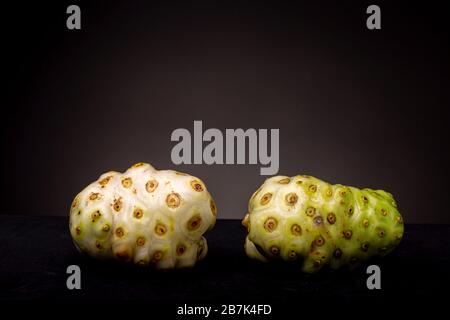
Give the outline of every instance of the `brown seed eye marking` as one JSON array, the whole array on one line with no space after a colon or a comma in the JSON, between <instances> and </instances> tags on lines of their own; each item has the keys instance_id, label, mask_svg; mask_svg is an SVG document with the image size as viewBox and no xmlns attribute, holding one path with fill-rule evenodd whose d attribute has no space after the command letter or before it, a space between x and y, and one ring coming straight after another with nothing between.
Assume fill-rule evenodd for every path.
<instances>
[{"instance_id":1,"label":"brown seed eye marking","mask_svg":"<svg viewBox=\"0 0 450 320\"><path fill-rule=\"evenodd\" d=\"M272 197L272 193L267 193L263 195L260 202L261 205L266 205L270 201Z\"/></svg>"},{"instance_id":2,"label":"brown seed eye marking","mask_svg":"<svg viewBox=\"0 0 450 320\"><path fill-rule=\"evenodd\" d=\"M81 215L81 210L80 210L76 213L79 215Z\"/></svg>"},{"instance_id":3,"label":"brown seed eye marking","mask_svg":"<svg viewBox=\"0 0 450 320\"><path fill-rule=\"evenodd\" d=\"M369 225L369 220L365 219L364 219L362 223L365 228L367 228Z\"/></svg>"},{"instance_id":4,"label":"brown seed eye marking","mask_svg":"<svg viewBox=\"0 0 450 320\"><path fill-rule=\"evenodd\" d=\"M102 227L102 231L107 232L110 230L110 226L107 224L106 224Z\"/></svg>"},{"instance_id":5,"label":"brown seed eye marking","mask_svg":"<svg viewBox=\"0 0 450 320\"><path fill-rule=\"evenodd\" d=\"M185 245L181 244L179 244L176 249L176 254L179 256L183 255L185 253L186 249Z\"/></svg>"},{"instance_id":6,"label":"brown seed eye marking","mask_svg":"<svg viewBox=\"0 0 450 320\"><path fill-rule=\"evenodd\" d=\"M339 194L341 197L345 197L347 193L345 192L347 191L340 191Z\"/></svg>"},{"instance_id":7,"label":"brown seed eye marking","mask_svg":"<svg viewBox=\"0 0 450 320\"><path fill-rule=\"evenodd\" d=\"M76 197L73 201L71 205L72 208L76 208L78 205L78 197Z\"/></svg>"},{"instance_id":8,"label":"brown seed eye marking","mask_svg":"<svg viewBox=\"0 0 450 320\"><path fill-rule=\"evenodd\" d=\"M334 258L338 259L342 257L342 252L338 247L334 252L333 254Z\"/></svg>"},{"instance_id":9,"label":"brown seed eye marking","mask_svg":"<svg viewBox=\"0 0 450 320\"><path fill-rule=\"evenodd\" d=\"M322 216L319 215L319 216L314 217L313 221L315 225L321 225L323 224L323 220Z\"/></svg>"},{"instance_id":10,"label":"brown seed eye marking","mask_svg":"<svg viewBox=\"0 0 450 320\"><path fill-rule=\"evenodd\" d=\"M270 217L265 221L264 225L264 229L268 232L272 232L277 228L277 224L278 224L276 219L272 217Z\"/></svg>"},{"instance_id":11,"label":"brown seed eye marking","mask_svg":"<svg viewBox=\"0 0 450 320\"><path fill-rule=\"evenodd\" d=\"M132 184L132 179L129 177L125 178L124 178L121 183L122 183L123 187L126 188L130 188Z\"/></svg>"},{"instance_id":12,"label":"brown seed eye marking","mask_svg":"<svg viewBox=\"0 0 450 320\"><path fill-rule=\"evenodd\" d=\"M298 199L298 197L296 193L291 193L287 194L285 198L287 205L292 206L293 206L297 203Z\"/></svg>"},{"instance_id":13,"label":"brown seed eye marking","mask_svg":"<svg viewBox=\"0 0 450 320\"><path fill-rule=\"evenodd\" d=\"M332 212L327 215L327 220L329 224L335 224L336 220L336 215Z\"/></svg>"},{"instance_id":14,"label":"brown seed eye marking","mask_svg":"<svg viewBox=\"0 0 450 320\"><path fill-rule=\"evenodd\" d=\"M369 243L367 242L365 242L361 244L361 250L365 252L367 252L369 248Z\"/></svg>"},{"instance_id":15,"label":"brown seed eye marking","mask_svg":"<svg viewBox=\"0 0 450 320\"><path fill-rule=\"evenodd\" d=\"M194 191L198 192L202 192L204 189L203 185L198 180L194 180L190 182L190 184Z\"/></svg>"},{"instance_id":16,"label":"brown seed eye marking","mask_svg":"<svg viewBox=\"0 0 450 320\"><path fill-rule=\"evenodd\" d=\"M351 239L352 235L352 231L351 230L347 230L343 232L343 234L344 238L349 239Z\"/></svg>"},{"instance_id":17,"label":"brown seed eye marking","mask_svg":"<svg viewBox=\"0 0 450 320\"><path fill-rule=\"evenodd\" d=\"M100 242L98 241L96 241L95 245L97 249L102 249L102 246Z\"/></svg>"},{"instance_id":18,"label":"brown seed eye marking","mask_svg":"<svg viewBox=\"0 0 450 320\"><path fill-rule=\"evenodd\" d=\"M384 237L385 235L385 231L381 228L377 228L376 231L377 229L377 233L380 238Z\"/></svg>"},{"instance_id":19,"label":"brown seed eye marking","mask_svg":"<svg viewBox=\"0 0 450 320\"><path fill-rule=\"evenodd\" d=\"M380 211L380 212L382 216L386 216L387 214L387 213L386 209L382 208Z\"/></svg>"},{"instance_id":20,"label":"brown seed eye marking","mask_svg":"<svg viewBox=\"0 0 450 320\"><path fill-rule=\"evenodd\" d=\"M115 235L120 238L123 237L124 233L123 228L119 227L115 230Z\"/></svg>"},{"instance_id":21,"label":"brown seed eye marking","mask_svg":"<svg viewBox=\"0 0 450 320\"><path fill-rule=\"evenodd\" d=\"M280 249L276 246L272 246L271 248L270 246L270 252L273 253L271 254L276 256L279 255L280 251Z\"/></svg>"},{"instance_id":22,"label":"brown seed eye marking","mask_svg":"<svg viewBox=\"0 0 450 320\"><path fill-rule=\"evenodd\" d=\"M138 237L136 241L136 245L138 246L142 246L145 245L146 240L144 240L146 239L142 237Z\"/></svg>"},{"instance_id":23,"label":"brown seed eye marking","mask_svg":"<svg viewBox=\"0 0 450 320\"><path fill-rule=\"evenodd\" d=\"M251 201L253 201L257 195L258 195L261 190L262 187L259 187L253 194L251 198Z\"/></svg>"},{"instance_id":24,"label":"brown seed eye marking","mask_svg":"<svg viewBox=\"0 0 450 320\"><path fill-rule=\"evenodd\" d=\"M217 208L215 203L214 200L210 200L210 206L212 214L215 216L217 215Z\"/></svg>"},{"instance_id":25,"label":"brown seed eye marking","mask_svg":"<svg viewBox=\"0 0 450 320\"><path fill-rule=\"evenodd\" d=\"M327 189L325 194L327 195L325 196L331 197L332 195L332 190L331 189Z\"/></svg>"},{"instance_id":26,"label":"brown seed eye marking","mask_svg":"<svg viewBox=\"0 0 450 320\"><path fill-rule=\"evenodd\" d=\"M98 199L99 197L99 193L96 193L92 192L89 196L89 200L93 201Z\"/></svg>"},{"instance_id":27,"label":"brown seed eye marking","mask_svg":"<svg viewBox=\"0 0 450 320\"><path fill-rule=\"evenodd\" d=\"M320 235L316 237L314 241L314 245L318 246L322 246L325 242L325 239Z\"/></svg>"},{"instance_id":28,"label":"brown seed eye marking","mask_svg":"<svg viewBox=\"0 0 450 320\"><path fill-rule=\"evenodd\" d=\"M280 180L277 182L280 184L289 184L290 182L290 178L284 178Z\"/></svg>"},{"instance_id":29,"label":"brown seed eye marking","mask_svg":"<svg viewBox=\"0 0 450 320\"><path fill-rule=\"evenodd\" d=\"M145 266L146 264L145 260L139 260L138 263L139 266Z\"/></svg>"},{"instance_id":30,"label":"brown seed eye marking","mask_svg":"<svg viewBox=\"0 0 450 320\"><path fill-rule=\"evenodd\" d=\"M167 232L167 228L164 224L160 223L159 223L155 226L155 230L154 228L156 234L161 236L165 234Z\"/></svg>"},{"instance_id":31,"label":"brown seed eye marking","mask_svg":"<svg viewBox=\"0 0 450 320\"><path fill-rule=\"evenodd\" d=\"M113 207L116 212L119 212L122 208L123 203L122 202L121 198L117 199L116 199L113 204Z\"/></svg>"},{"instance_id":32,"label":"brown seed eye marking","mask_svg":"<svg viewBox=\"0 0 450 320\"><path fill-rule=\"evenodd\" d=\"M297 257L297 253L293 250L292 249L289 253L289 258L291 259L295 259Z\"/></svg>"},{"instance_id":33,"label":"brown seed eye marking","mask_svg":"<svg viewBox=\"0 0 450 320\"><path fill-rule=\"evenodd\" d=\"M200 257L204 249L204 245L203 240L199 241L198 244L197 257Z\"/></svg>"},{"instance_id":34,"label":"brown seed eye marking","mask_svg":"<svg viewBox=\"0 0 450 320\"><path fill-rule=\"evenodd\" d=\"M99 185L100 184L102 188L106 186L112 178L112 176L107 176L109 177L106 177L99 181Z\"/></svg>"},{"instance_id":35,"label":"brown seed eye marking","mask_svg":"<svg viewBox=\"0 0 450 320\"><path fill-rule=\"evenodd\" d=\"M311 193L315 193L317 190L317 186L313 184L309 186L308 189Z\"/></svg>"},{"instance_id":36,"label":"brown seed eye marking","mask_svg":"<svg viewBox=\"0 0 450 320\"><path fill-rule=\"evenodd\" d=\"M163 256L163 252L161 251L156 251L153 255L153 260L156 262L160 260L161 260L162 256Z\"/></svg>"},{"instance_id":37,"label":"brown seed eye marking","mask_svg":"<svg viewBox=\"0 0 450 320\"><path fill-rule=\"evenodd\" d=\"M152 193L158 186L158 182L155 180L149 180L146 184L146 190L148 193Z\"/></svg>"},{"instance_id":38,"label":"brown seed eye marking","mask_svg":"<svg viewBox=\"0 0 450 320\"><path fill-rule=\"evenodd\" d=\"M133 165L132 166L131 168L137 168L142 166L145 164L143 162L139 162Z\"/></svg>"},{"instance_id":39,"label":"brown seed eye marking","mask_svg":"<svg viewBox=\"0 0 450 320\"><path fill-rule=\"evenodd\" d=\"M397 216L396 219L397 223L402 224L403 224L403 220L401 216Z\"/></svg>"},{"instance_id":40,"label":"brown seed eye marking","mask_svg":"<svg viewBox=\"0 0 450 320\"><path fill-rule=\"evenodd\" d=\"M121 260L125 261L129 259L130 257L129 252L126 248L122 248L124 249L117 252L116 253L116 257Z\"/></svg>"},{"instance_id":41,"label":"brown seed eye marking","mask_svg":"<svg viewBox=\"0 0 450 320\"><path fill-rule=\"evenodd\" d=\"M301 180L299 180L295 182L299 185L300 185L304 182Z\"/></svg>"},{"instance_id":42,"label":"brown seed eye marking","mask_svg":"<svg viewBox=\"0 0 450 320\"><path fill-rule=\"evenodd\" d=\"M318 266L319 268L321 264L321 260L315 260L313 263L314 267L318 268Z\"/></svg>"},{"instance_id":43,"label":"brown seed eye marking","mask_svg":"<svg viewBox=\"0 0 450 320\"><path fill-rule=\"evenodd\" d=\"M368 204L369 203L369 199L365 196L363 196L362 199L364 203L364 204Z\"/></svg>"},{"instance_id":44,"label":"brown seed eye marking","mask_svg":"<svg viewBox=\"0 0 450 320\"><path fill-rule=\"evenodd\" d=\"M187 223L187 228L189 231L193 231L198 229L200 226L202 222L202 219L200 215L195 215L189 219Z\"/></svg>"},{"instance_id":45,"label":"brown seed eye marking","mask_svg":"<svg viewBox=\"0 0 450 320\"><path fill-rule=\"evenodd\" d=\"M143 216L143 210L139 208L135 208L137 209L134 209L133 214L134 217L138 219L142 218Z\"/></svg>"},{"instance_id":46,"label":"brown seed eye marking","mask_svg":"<svg viewBox=\"0 0 450 320\"><path fill-rule=\"evenodd\" d=\"M302 230L300 226L301 225L295 224L294 223L291 227L291 233L296 236L300 236L302 232Z\"/></svg>"},{"instance_id":47,"label":"brown seed eye marking","mask_svg":"<svg viewBox=\"0 0 450 320\"><path fill-rule=\"evenodd\" d=\"M168 194L166 198L166 203L168 207L174 209L180 206L181 198L179 194L177 193L171 192L173 193Z\"/></svg>"},{"instance_id":48,"label":"brown seed eye marking","mask_svg":"<svg viewBox=\"0 0 450 320\"><path fill-rule=\"evenodd\" d=\"M101 216L101 212L98 210L94 212L93 212L91 216L92 222L96 222Z\"/></svg>"},{"instance_id":49,"label":"brown seed eye marking","mask_svg":"<svg viewBox=\"0 0 450 320\"><path fill-rule=\"evenodd\" d=\"M77 235L80 235L81 233L81 229L78 225L75 229Z\"/></svg>"},{"instance_id":50,"label":"brown seed eye marking","mask_svg":"<svg viewBox=\"0 0 450 320\"><path fill-rule=\"evenodd\" d=\"M313 207L308 207L306 210L306 214L311 217L314 216L314 215L316 211L317 210Z\"/></svg>"},{"instance_id":51,"label":"brown seed eye marking","mask_svg":"<svg viewBox=\"0 0 450 320\"><path fill-rule=\"evenodd\" d=\"M350 217L353 213L353 207L349 207L348 210L348 215L350 215Z\"/></svg>"}]
</instances>

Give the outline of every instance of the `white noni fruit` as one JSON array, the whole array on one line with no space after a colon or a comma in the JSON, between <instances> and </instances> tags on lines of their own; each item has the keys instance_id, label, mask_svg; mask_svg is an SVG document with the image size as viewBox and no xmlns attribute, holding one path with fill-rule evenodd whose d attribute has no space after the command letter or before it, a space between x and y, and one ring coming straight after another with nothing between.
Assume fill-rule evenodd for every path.
<instances>
[{"instance_id":1,"label":"white noni fruit","mask_svg":"<svg viewBox=\"0 0 450 320\"><path fill-rule=\"evenodd\" d=\"M145 266L150 265L158 269L168 269L194 266L197 261L203 259L207 252L207 241L202 235L214 226L217 213L215 202L201 180L188 174L170 170L157 170L147 163L137 163L123 173L109 172L104 174L78 194L73 201L70 212L70 233L78 250L96 258L112 258Z\"/></svg>"}]
</instances>

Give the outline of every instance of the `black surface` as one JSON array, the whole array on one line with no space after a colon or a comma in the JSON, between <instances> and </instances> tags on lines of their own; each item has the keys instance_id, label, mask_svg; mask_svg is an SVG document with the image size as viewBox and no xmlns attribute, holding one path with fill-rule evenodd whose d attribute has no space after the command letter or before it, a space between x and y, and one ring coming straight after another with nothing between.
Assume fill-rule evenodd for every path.
<instances>
[{"instance_id":1,"label":"black surface","mask_svg":"<svg viewBox=\"0 0 450 320\"><path fill-rule=\"evenodd\" d=\"M290 301L298 301L310 303L328 301L352 304L359 302L388 304L400 301L427 303L436 301L447 285L450 267L449 242L450 225L407 225L404 239L396 251L382 261L375 261L382 269L382 289L377 291L367 290L365 266L352 272L345 271L333 272L327 271L314 275L301 274L295 265L264 264L247 259L243 251L244 229L237 220L219 220L213 230L206 235L209 245L208 257L193 269L162 272L112 262L98 262L79 254L73 246L65 217L12 216L2 215L0 219L0 270L1 300L10 302L25 301L69 301L76 300L95 301L104 299L111 300L146 300L152 303L171 304L173 308L182 303L201 303L209 305L219 305L223 303L265 303L295 307ZM82 275L82 290L71 290L66 289L66 267L72 264L80 265Z\"/></svg>"}]
</instances>

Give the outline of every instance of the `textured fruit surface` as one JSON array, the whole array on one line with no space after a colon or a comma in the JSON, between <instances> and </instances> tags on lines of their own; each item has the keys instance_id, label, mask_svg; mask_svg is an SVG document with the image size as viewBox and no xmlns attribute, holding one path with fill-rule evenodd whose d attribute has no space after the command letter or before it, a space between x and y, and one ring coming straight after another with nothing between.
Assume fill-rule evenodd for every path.
<instances>
[{"instance_id":1,"label":"textured fruit surface","mask_svg":"<svg viewBox=\"0 0 450 320\"><path fill-rule=\"evenodd\" d=\"M313 177L299 175L294 177L278 176L267 179L261 187L254 193L249 202L249 212L242 221L248 232L245 243L245 250L249 257L263 261L274 259L299 262L303 271L310 273L316 272L326 265L334 270L345 265L351 267L373 256L383 256L393 250L403 236L403 221L392 195L382 190L362 189L337 184L333 185Z\"/></svg>"},{"instance_id":2,"label":"textured fruit surface","mask_svg":"<svg viewBox=\"0 0 450 320\"><path fill-rule=\"evenodd\" d=\"M167 269L193 266L197 260L203 259L207 252L207 244L203 234L214 226L216 219L216 207L214 201L201 180L190 175L170 170L156 170L149 164L137 163L124 173L110 172L104 174L78 194L73 201L70 212L70 232L78 250L96 258L112 258L141 265L151 265L159 269Z\"/></svg>"}]
</instances>

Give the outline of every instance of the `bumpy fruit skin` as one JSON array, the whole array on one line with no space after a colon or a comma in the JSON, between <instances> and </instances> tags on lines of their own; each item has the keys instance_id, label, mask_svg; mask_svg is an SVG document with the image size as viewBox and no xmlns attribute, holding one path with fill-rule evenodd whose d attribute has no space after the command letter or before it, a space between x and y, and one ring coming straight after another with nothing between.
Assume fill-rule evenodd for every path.
<instances>
[{"instance_id":1,"label":"bumpy fruit skin","mask_svg":"<svg viewBox=\"0 0 450 320\"><path fill-rule=\"evenodd\" d=\"M333 270L345 265L351 267L373 256L383 256L392 251L402 238L404 229L403 221L392 195L382 190L362 189L337 184L333 185L310 176L299 175L294 177L278 176L267 179L261 187L254 193L249 202L249 212L243 220L243 225L247 227L248 233L245 244L245 250L249 257L263 261L278 259L289 261L299 261L304 272L315 273L327 264Z\"/></svg>"},{"instance_id":2,"label":"bumpy fruit skin","mask_svg":"<svg viewBox=\"0 0 450 320\"><path fill-rule=\"evenodd\" d=\"M122 174L117 172L107 172L77 195L73 201L70 212L70 229L71 235L78 250L96 258L112 258L141 265L151 265L158 269L168 269L194 266L197 260L203 259L207 252L207 241L202 235L214 226L216 219L216 206L214 201L201 180L190 175L170 170L157 170L147 163L137 163Z\"/></svg>"}]
</instances>

